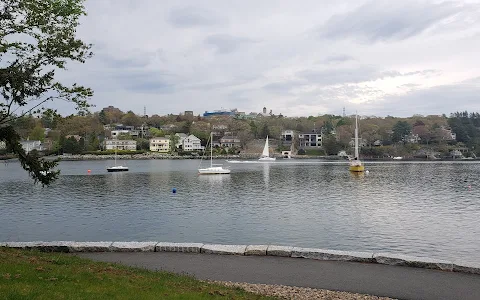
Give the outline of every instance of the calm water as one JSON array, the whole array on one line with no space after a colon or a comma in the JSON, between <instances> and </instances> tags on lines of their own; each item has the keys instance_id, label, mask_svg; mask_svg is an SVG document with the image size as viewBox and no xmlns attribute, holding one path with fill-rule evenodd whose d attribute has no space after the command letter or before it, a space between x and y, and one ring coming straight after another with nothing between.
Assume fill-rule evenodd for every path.
<instances>
[{"instance_id":1,"label":"calm water","mask_svg":"<svg viewBox=\"0 0 480 300\"><path fill-rule=\"evenodd\" d=\"M367 163L369 174L361 177L348 173L346 162L296 161L278 161L274 163L231 164L232 173L228 175L197 176L198 160L150 160L146 161L121 161L131 168L128 173L107 173L104 168L113 162L101 161L61 162L62 176L49 188L35 187L17 162L0 163L0 241L69 240L163 241L238 244L278 244L344 250L369 251L384 251L446 259L468 260L480 263L480 163L470 162L408 163ZM178 193L172 194L172 188L176 188Z\"/></svg>"}]
</instances>

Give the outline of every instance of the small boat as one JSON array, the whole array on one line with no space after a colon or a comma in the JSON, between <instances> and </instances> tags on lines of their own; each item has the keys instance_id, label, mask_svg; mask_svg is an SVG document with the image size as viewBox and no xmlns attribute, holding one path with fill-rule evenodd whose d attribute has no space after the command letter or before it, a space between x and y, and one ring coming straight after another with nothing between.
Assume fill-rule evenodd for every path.
<instances>
[{"instance_id":1,"label":"small boat","mask_svg":"<svg viewBox=\"0 0 480 300\"><path fill-rule=\"evenodd\" d=\"M350 158L350 162L349 171L352 172L364 172L365 170L364 166L360 160L359 157L359 151L358 132L358 115L356 116L355 139L355 154L353 158Z\"/></svg>"},{"instance_id":2,"label":"small boat","mask_svg":"<svg viewBox=\"0 0 480 300\"><path fill-rule=\"evenodd\" d=\"M268 137L267 135L264 147L262 154L259 159L259 161L274 161L277 159L274 157L270 157L269 154L269 146Z\"/></svg>"},{"instance_id":3,"label":"small boat","mask_svg":"<svg viewBox=\"0 0 480 300\"><path fill-rule=\"evenodd\" d=\"M110 172L122 172L129 171L129 168L125 166L117 166L117 150L115 147L115 165L112 167L107 167L107 171Z\"/></svg>"},{"instance_id":4,"label":"small boat","mask_svg":"<svg viewBox=\"0 0 480 300\"><path fill-rule=\"evenodd\" d=\"M222 164L213 164L213 145L212 141L213 137L213 133L211 133L210 138L210 167L199 169L198 170L199 174L202 175L222 174L230 174L231 170L222 167Z\"/></svg>"},{"instance_id":5,"label":"small boat","mask_svg":"<svg viewBox=\"0 0 480 300\"><path fill-rule=\"evenodd\" d=\"M125 166L115 166L111 167L108 167L107 170L109 172L120 172L129 171L129 168Z\"/></svg>"}]
</instances>

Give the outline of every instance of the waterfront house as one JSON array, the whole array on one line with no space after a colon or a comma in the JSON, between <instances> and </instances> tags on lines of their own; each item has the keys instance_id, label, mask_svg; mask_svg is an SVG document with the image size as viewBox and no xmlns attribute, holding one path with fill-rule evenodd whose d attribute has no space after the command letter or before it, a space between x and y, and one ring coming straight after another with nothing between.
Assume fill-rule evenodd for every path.
<instances>
[{"instance_id":1,"label":"waterfront house","mask_svg":"<svg viewBox=\"0 0 480 300\"><path fill-rule=\"evenodd\" d=\"M231 148L234 147L240 147L241 145L241 141L238 137L232 136L223 136L220 140L220 146L225 147Z\"/></svg>"},{"instance_id":2,"label":"waterfront house","mask_svg":"<svg viewBox=\"0 0 480 300\"><path fill-rule=\"evenodd\" d=\"M137 149L137 141L133 140L123 140L112 139L108 140L105 140L105 149L108 150L123 150L136 151Z\"/></svg>"},{"instance_id":3,"label":"waterfront house","mask_svg":"<svg viewBox=\"0 0 480 300\"><path fill-rule=\"evenodd\" d=\"M163 153L168 153L170 150L170 140L169 138L161 137L158 137L150 139L150 148L149 146L150 151L158 152Z\"/></svg>"},{"instance_id":4,"label":"waterfront house","mask_svg":"<svg viewBox=\"0 0 480 300\"><path fill-rule=\"evenodd\" d=\"M300 133L298 137L299 137L300 148L321 148L323 144L322 143L322 133L315 130L311 131L313 132L307 133Z\"/></svg>"},{"instance_id":5,"label":"waterfront house","mask_svg":"<svg viewBox=\"0 0 480 300\"><path fill-rule=\"evenodd\" d=\"M190 135L186 137L185 137L182 142L182 149L185 151L202 151L204 150L204 146L201 145L201 140L195 136L194 135Z\"/></svg>"}]
</instances>

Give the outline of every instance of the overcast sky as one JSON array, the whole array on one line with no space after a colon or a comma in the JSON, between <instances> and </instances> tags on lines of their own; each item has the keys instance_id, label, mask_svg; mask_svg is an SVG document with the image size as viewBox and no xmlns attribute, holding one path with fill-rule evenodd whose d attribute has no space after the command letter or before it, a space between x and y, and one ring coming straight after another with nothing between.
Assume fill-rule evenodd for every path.
<instances>
[{"instance_id":1,"label":"overcast sky","mask_svg":"<svg viewBox=\"0 0 480 300\"><path fill-rule=\"evenodd\" d=\"M259 112L265 106L274 113L290 116L305 116L323 114L341 114L344 106L348 115L357 111L362 115L392 116L410 116L414 114L447 114L459 110L480 111L480 1L396 1L244 0L240 1L210 0L206 1L190 0L86 0L88 16L83 19L77 34L87 42L93 43L95 56L82 66L72 65L68 74L62 74L65 80L73 80L94 89L95 95L91 100L98 110L110 104L142 115L144 105L149 115L175 113L191 110L196 114L223 108L249 112Z\"/></svg>"}]
</instances>

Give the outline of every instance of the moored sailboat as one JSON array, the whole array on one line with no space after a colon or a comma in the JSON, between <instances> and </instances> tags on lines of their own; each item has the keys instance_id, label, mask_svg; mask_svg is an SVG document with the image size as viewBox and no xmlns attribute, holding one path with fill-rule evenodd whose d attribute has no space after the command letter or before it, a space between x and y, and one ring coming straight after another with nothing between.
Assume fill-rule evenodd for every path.
<instances>
[{"instance_id":1,"label":"moored sailboat","mask_svg":"<svg viewBox=\"0 0 480 300\"><path fill-rule=\"evenodd\" d=\"M356 115L355 124L355 141L354 139L355 146L355 150L354 157L350 158L350 162L349 171L354 172L364 172L365 170L364 166L360 160L359 155L359 151L358 132L358 115Z\"/></svg>"},{"instance_id":2,"label":"moored sailboat","mask_svg":"<svg viewBox=\"0 0 480 300\"><path fill-rule=\"evenodd\" d=\"M126 166L120 166L122 165L117 166L117 149L115 145L115 158L114 166L110 167L107 167L107 172L122 172L129 171L129 168Z\"/></svg>"},{"instance_id":3,"label":"moored sailboat","mask_svg":"<svg viewBox=\"0 0 480 300\"><path fill-rule=\"evenodd\" d=\"M211 133L210 136L210 167L198 169L199 174L201 175L222 174L230 174L231 170L229 169L223 168L221 164L213 164L213 143L212 141L213 137L213 133Z\"/></svg>"}]
</instances>

